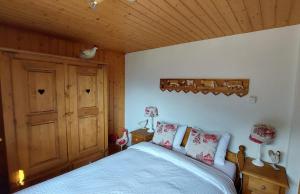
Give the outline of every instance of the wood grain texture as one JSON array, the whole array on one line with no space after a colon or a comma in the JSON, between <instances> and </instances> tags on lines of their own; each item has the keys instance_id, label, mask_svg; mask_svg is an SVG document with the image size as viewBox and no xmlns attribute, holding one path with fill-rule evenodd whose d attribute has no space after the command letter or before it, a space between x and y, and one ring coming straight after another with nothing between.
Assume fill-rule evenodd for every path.
<instances>
[{"instance_id":1,"label":"wood grain texture","mask_svg":"<svg viewBox=\"0 0 300 194\"><path fill-rule=\"evenodd\" d=\"M107 71L105 66L101 62L91 61L88 62L83 60L59 56L5 49L7 50L0 52L1 72L0 80L1 86L1 100L3 101L5 140L6 138L8 168L10 181L10 191L15 191L24 187L17 184L16 173L18 169L24 169L26 176L25 187L80 166L94 161L104 156L107 149L107 138L108 134L107 123L107 75Z\"/></svg>"},{"instance_id":2,"label":"wood grain texture","mask_svg":"<svg viewBox=\"0 0 300 194\"><path fill-rule=\"evenodd\" d=\"M5 25L0 25L0 47L1 47L31 51L70 57L78 57L81 49L91 48L92 44L78 42L72 39L68 39L46 34L38 33L34 31L16 28ZM109 120L108 126L110 134L119 133L119 130L124 127L124 105L125 84L124 86L125 78L125 60L124 53L100 49L96 56L94 60L98 60L108 64L106 71L109 72L107 76L109 88L109 112L108 116Z\"/></svg>"},{"instance_id":3,"label":"wood grain texture","mask_svg":"<svg viewBox=\"0 0 300 194\"><path fill-rule=\"evenodd\" d=\"M288 185L288 179L284 168L282 167L281 166L279 171L275 171L272 167L266 164L264 167L258 167L254 166L251 162L252 159L248 158L246 158L244 169L242 170L243 176L243 181L242 185L243 185L242 193L245 194L251 194L255 193L260 194L285 194L289 186Z\"/></svg>"},{"instance_id":4,"label":"wood grain texture","mask_svg":"<svg viewBox=\"0 0 300 194\"><path fill-rule=\"evenodd\" d=\"M105 0L94 10L90 9L86 0L78 1L66 0L62 1L44 0L25 0L21 1L3 1L0 8L0 23L11 24L54 34L100 45L103 48L124 52L131 52L205 39L213 38L221 36L237 34L272 28L296 24L300 24L300 11L299 13L300 0L139 0L134 3L130 3L126 0ZM64 52L68 55L76 54L81 47L82 49L82 44L74 43L71 49L62 42L49 37L49 40L41 42L37 44L31 44L32 39L22 34L17 35L2 41L7 42L20 42L20 47L26 47L31 46L40 50L38 51ZM44 39L43 35L38 38ZM66 46L66 51L62 48Z\"/></svg>"},{"instance_id":5,"label":"wood grain texture","mask_svg":"<svg viewBox=\"0 0 300 194\"><path fill-rule=\"evenodd\" d=\"M284 188L288 188L289 186L288 180L285 168L280 166L279 165L280 170L278 171L274 170L269 164L265 163L266 164L262 167L259 167L255 166L252 164L252 160L251 158L247 158L245 161L245 164L243 169L242 172L245 175L256 178L274 185L277 185Z\"/></svg>"},{"instance_id":6,"label":"wood grain texture","mask_svg":"<svg viewBox=\"0 0 300 194\"><path fill-rule=\"evenodd\" d=\"M105 99L104 74L104 68L85 68L84 65L80 67L73 66L69 64L68 72L69 82L69 88L68 92L70 107L68 117L70 117L69 121L70 127L68 143L69 153L69 159L72 160L79 159L93 154L99 152L105 152L105 144L107 132L105 128L105 108L104 103Z\"/></svg>"},{"instance_id":7,"label":"wood grain texture","mask_svg":"<svg viewBox=\"0 0 300 194\"><path fill-rule=\"evenodd\" d=\"M148 133L147 130L149 129L137 129L139 130L135 130L131 132L132 137L132 141L131 144L133 145L144 141L148 141L152 140L154 133Z\"/></svg>"},{"instance_id":8,"label":"wood grain texture","mask_svg":"<svg viewBox=\"0 0 300 194\"><path fill-rule=\"evenodd\" d=\"M2 108L2 101L0 98L0 159L1 157L0 164L0 193L2 193L4 194L9 192L8 183L8 179L7 163L6 150L4 134L4 126ZM1 95L1 84L0 86L0 97Z\"/></svg>"}]
</instances>

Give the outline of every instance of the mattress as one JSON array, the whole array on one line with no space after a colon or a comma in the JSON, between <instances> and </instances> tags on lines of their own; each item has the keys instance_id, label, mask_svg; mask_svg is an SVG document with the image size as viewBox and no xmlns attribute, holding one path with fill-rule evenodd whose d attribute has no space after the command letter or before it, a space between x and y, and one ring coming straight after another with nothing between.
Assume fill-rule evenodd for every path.
<instances>
[{"instance_id":1,"label":"mattress","mask_svg":"<svg viewBox=\"0 0 300 194\"><path fill-rule=\"evenodd\" d=\"M235 181L236 175L236 164L233 163L229 161L225 161L224 165L220 165L214 164L211 166L218 170L226 174L231 180ZM182 154L186 154L186 151L184 147L179 147L181 148L173 148L173 150L177 152Z\"/></svg>"},{"instance_id":2,"label":"mattress","mask_svg":"<svg viewBox=\"0 0 300 194\"><path fill-rule=\"evenodd\" d=\"M148 142L144 142L133 146L128 149L85 166L62 175L17 192L19 194L52 194L56 193L63 194L155 194L157 193L164 194L236 194L236 192L233 181L226 175L220 171L196 161L186 156Z\"/></svg>"}]
</instances>

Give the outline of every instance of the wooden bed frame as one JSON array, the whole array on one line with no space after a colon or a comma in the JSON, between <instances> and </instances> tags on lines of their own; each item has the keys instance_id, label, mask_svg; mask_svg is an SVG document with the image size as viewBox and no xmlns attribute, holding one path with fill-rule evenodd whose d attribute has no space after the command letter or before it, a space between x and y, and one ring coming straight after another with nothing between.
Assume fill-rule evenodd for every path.
<instances>
[{"instance_id":1,"label":"wooden bed frame","mask_svg":"<svg viewBox=\"0 0 300 194\"><path fill-rule=\"evenodd\" d=\"M228 150L226 156L226 160L236 164L236 174L235 185L237 189L241 184L240 173L244 167L245 159L245 146L241 145L240 144L238 153L235 153ZM182 142L181 145L182 146L184 147L187 143L191 129L193 128L189 127L188 127L186 131Z\"/></svg>"}]
</instances>

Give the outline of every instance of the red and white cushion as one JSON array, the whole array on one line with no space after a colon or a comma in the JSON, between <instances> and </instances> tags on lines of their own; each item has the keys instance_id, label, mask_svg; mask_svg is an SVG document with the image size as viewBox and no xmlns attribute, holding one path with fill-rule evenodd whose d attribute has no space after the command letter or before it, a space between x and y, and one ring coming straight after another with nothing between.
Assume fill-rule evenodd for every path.
<instances>
[{"instance_id":1,"label":"red and white cushion","mask_svg":"<svg viewBox=\"0 0 300 194\"><path fill-rule=\"evenodd\" d=\"M211 165L214 163L214 159L218 144L220 137L220 136L216 134L212 134L205 132L202 131L198 129L191 129L191 130L186 147L186 154L191 157L195 159L205 163L209 165Z\"/></svg>"},{"instance_id":2,"label":"red and white cushion","mask_svg":"<svg viewBox=\"0 0 300 194\"><path fill-rule=\"evenodd\" d=\"M177 131L178 125L174 124L167 123L163 123L157 122L157 126L152 140L153 142L154 143L162 146L168 149L172 149L174 139Z\"/></svg>"}]
</instances>

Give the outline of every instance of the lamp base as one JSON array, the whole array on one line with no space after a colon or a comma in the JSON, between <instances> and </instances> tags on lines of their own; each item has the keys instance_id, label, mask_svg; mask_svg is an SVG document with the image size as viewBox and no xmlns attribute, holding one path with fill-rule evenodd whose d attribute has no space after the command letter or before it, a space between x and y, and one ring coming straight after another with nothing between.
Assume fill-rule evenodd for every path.
<instances>
[{"instance_id":1,"label":"lamp base","mask_svg":"<svg viewBox=\"0 0 300 194\"><path fill-rule=\"evenodd\" d=\"M146 131L149 133L154 133L154 130L150 128Z\"/></svg>"},{"instance_id":2,"label":"lamp base","mask_svg":"<svg viewBox=\"0 0 300 194\"><path fill-rule=\"evenodd\" d=\"M252 159L252 164L256 165L254 166L263 167L264 165L264 163L259 159L254 159L253 161Z\"/></svg>"}]
</instances>

